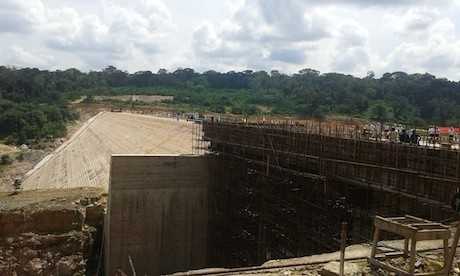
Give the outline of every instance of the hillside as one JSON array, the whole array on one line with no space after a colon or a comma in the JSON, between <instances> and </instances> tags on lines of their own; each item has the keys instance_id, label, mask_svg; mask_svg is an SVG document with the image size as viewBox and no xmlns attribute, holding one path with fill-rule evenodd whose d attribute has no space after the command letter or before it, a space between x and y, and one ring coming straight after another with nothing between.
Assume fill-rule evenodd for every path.
<instances>
[{"instance_id":1,"label":"hillside","mask_svg":"<svg viewBox=\"0 0 460 276\"><path fill-rule=\"evenodd\" d=\"M27 68L20 69L0 67L0 137L9 143L22 144L38 139L60 137L65 135L67 123L75 119L79 115L68 108L67 103L87 95L86 101L91 101L98 96L155 95L175 97L173 101L166 103L140 103L155 105L167 105L178 110L243 114L285 114L306 117L321 117L332 114L364 118L381 121L392 121L424 126L429 124L448 125L460 124L460 83L438 78L430 74L409 74L402 72L387 73L378 78L372 73L363 78L335 73L323 73L310 69L304 69L295 74L289 75L274 71L249 71L220 73L215 71L199 73L189 68L168 72L163 69L156 73L145 71L129 73L110 66L100 71L82 72L76 69L50 71Z\"/></svg>"}]
</instances>

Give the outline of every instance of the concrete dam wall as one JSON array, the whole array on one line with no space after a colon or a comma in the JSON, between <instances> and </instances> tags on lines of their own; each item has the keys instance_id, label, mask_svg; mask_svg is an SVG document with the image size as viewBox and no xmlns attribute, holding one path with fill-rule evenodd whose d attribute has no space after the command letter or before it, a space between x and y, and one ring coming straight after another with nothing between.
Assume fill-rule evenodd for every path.
<instances>
[{"instance_id":1,"label":"concrete dam wall","mask_svg":"<svg viewBox=\"0 0 460 276\"><path fill-rule=\"evenodd\" d=\"M108 209L106 224L105 253L106 262L105 271L106 275L114 275L118 268L130 275L134 268L137 275L157 275L206 267L207 263L208 199L208 180L207 157L203 156L183 155L112 155L111 164Z\"/></svg>"}]
</instances>

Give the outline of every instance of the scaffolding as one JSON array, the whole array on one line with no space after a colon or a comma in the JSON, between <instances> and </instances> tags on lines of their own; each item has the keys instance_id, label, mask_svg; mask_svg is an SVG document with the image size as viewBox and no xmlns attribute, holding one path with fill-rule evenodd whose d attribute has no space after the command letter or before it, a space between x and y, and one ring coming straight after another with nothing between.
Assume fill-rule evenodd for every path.
<instances>
[{"instance_id":1,"label":"scaffolding","mask_svg":"<svg viewBox=\"0 0 460 276\"><path fill-rule=\"evenodd\" d=\"M258 264L268 259L293 257L338 250L339 244L340 225L345 220L350 227L350 241L355 242L369 241L372 227L372 219L375 215L394 216L409 214L437 221L448 219L454 215L449 208L451 197L460 186L460 152L453 150L416 146L362 138L357 127L353 125L324 123L320 121L284 122L269 123L263 122L242 122L206 120L201 123L201 146L209 147L209 151L217 154L217 162L213 169L216 180L210 192L211 217L215 245L228 256L219 261L225 265L247 265ZM219 251L213 254L218 259Z\"/></svg>"}]
</instances>

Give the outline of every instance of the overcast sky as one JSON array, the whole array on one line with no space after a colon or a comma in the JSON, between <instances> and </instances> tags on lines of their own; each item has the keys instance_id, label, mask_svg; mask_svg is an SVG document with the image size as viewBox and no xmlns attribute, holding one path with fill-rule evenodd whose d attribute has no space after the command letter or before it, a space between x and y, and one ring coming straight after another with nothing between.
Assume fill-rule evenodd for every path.
<instances>
[{"instance_id":1,"label":"overcast sky","mask_svg":"<svg viewBox=\"0 0 460 276\"><path fill-rule=\"evenodd\" d=\"M239 0L39 0L0 0L0 64L22 67L27 66L45 69L64 69L72 67L85 71L98 70L110 65L132 72L143 70L157 71L160 67L170 70L180 67L191 67L199 71L212 69L222 71L251 69L256 70L279 70L290 74L304 68L312 68L324 72L340 72L363 76L371 70L380 75L384 72L401 71L427 73L460 81L460 0Z\"/></svg>"}]
</instances>

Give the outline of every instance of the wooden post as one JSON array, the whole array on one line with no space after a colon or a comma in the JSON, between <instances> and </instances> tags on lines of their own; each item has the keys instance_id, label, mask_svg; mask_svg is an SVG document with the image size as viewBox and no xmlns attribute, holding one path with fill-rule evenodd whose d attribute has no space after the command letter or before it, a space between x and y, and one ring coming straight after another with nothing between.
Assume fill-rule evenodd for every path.
<instances>
[{"instance_id":1,"label":"wooden post","mask_svg":"<svg viewBox=\"0 0 460 276\"><path fill-rule=\"evenodd\" d=\"M449 256L449 257L446 264L445 262L446 275L449 275L452 267L453 262L458 244L459 239L460 235L460 222L457 222L456 229L456 231L453 239Z\"/></svg>"},{"instance_id":2,"label":"wooden post","mask_svg":"<svg viewBox=\"0 0 460 276\"><path fill-rule=\"evenodd\" d=\"M371 258L374 259L375 257L378 244L379 238L379 233L380 229L376 226L375 227L373 238L373 243L371 253Z\"/></svg>"},{"instance_id":3,"label":"wooden post","mask_svg":"<svg viewBox=\"0 0 460 276\"><path fill-rule=\"evenodd\" d=\"M341 239L340 258L340 270L339 275L342 276L344 275L344 268L345 256L345 252L347 236L347 224L346 222L342 222L341 229Z\"/></svg>"},{"instance_id":4,"label":"wooden post","mask_svg":"<svg viewBox=\"0 0 460 276\"><path fill-rule=\"evenodd\" d=\"M414 235L412 235L411 240L410 258L409 261L409 272L412 276L414 274L415 270L416 252L416 243L417 241Z\"/></svg>"},{"instance_id":5,"label":"wooden post","mask_svg":"<svg viewBox=\"0 0 460 276\"><path fill-rule=\"evenodd\" d=\"M404 243L404 254L407 258L409 252L408 248L409 244L409 239L407 238L405 238Z\"/></svg>"},{"instance_id":6,"label":"wooden post","mask_svg":"<svg viewBox=\"0 0 460 276\"><path fill-rule=\"evenodd\" d=\"M444 249L443 253L444 259L444 265L446 265L448 261L449 255L449 250L448 239L444 239L443 242Z\"/></svg>"}]
</instances>

